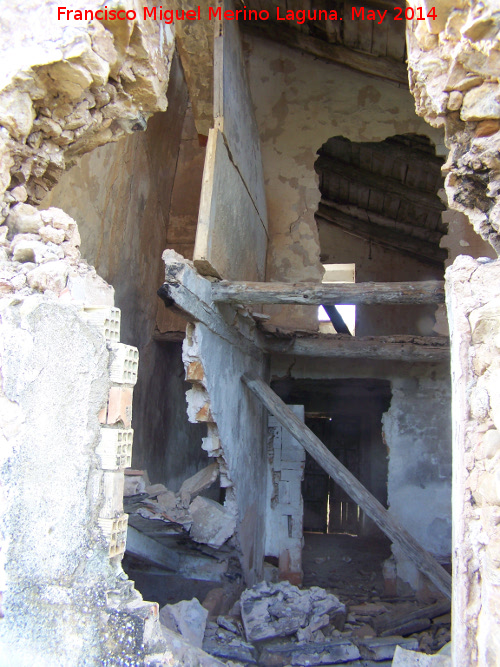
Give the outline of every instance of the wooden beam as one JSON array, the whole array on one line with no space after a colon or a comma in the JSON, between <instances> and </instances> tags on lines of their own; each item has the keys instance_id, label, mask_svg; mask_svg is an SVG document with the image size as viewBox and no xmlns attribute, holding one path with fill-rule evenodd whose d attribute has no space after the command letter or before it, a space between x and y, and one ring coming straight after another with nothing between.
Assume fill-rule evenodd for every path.
<instances>
[{"instance_id":1,"label":"wooden beam","mask_svg":"<svg viewBox=\"0 0 500 667\"><path fill-rule=\"evenodd\" d=\"M253 282L235 282L223 281L212 284L212 299L216 302L251 305L274 304L324 305L359 304L371 305L378 304L394 304L423 305L445 303L444 281L393 282L341 283L292 283L273 282L269 283Z\"/></svg>"},{"instance_id":2,"label":"wooden beam","mask_svg":"<svg viewBox=\"0 0 500 667\"><path fill-rule=\"evenodd\" d=\"M392 336L386 336L356 337L331 334L310 334L308 335L297 335L287 338L267 337L264 346L265 351L272 354L281 354L291 356L331 358L369 359L392 361L421 362L441 362L449 360L449 341L446 337Z\"/></svg>"},{"instance_id":3,"label":"wooden beam","mask_svg":"<svg viewBox=\"0 0 500 667\"><path fill-rule=\"evenodd\" d=\"M264 382L253 374L247 373L242 376L242 380L286 430L295 438L314 459L332 478L363 510L379 527L432 582L443 595L451 599L451 577L444 569L382 505L326 447L316 436Z\"/></svg>"},{"instance_id":4,"label":"wooden beam","mask_svg":"<svg viewBox=\"0 0 500 667\"><path fill-rule=\"evenodd\" d=\"M414 220L410 222L407 220L397 220L368 209L362 208L351 203L347 204L330 200L323 196L320 202L333 211L339 211L370 224L374 224L384 228L388 228L438 246L443 235L447 230L443 228L447 226L443 223L439 224L437 230L433 230Z\"/></svg>"},{"instance_id":5,"label":"wooden beam","mask_svg":"<svg viewBox=\"0 0 500 667\"><path fill-rule=\"evenodd\" d=\"M222 311L224 306L219 308L213 303L211 295L211 283L196 272L191 263L173 250L165 250L162 256L166 266L165 282L157 293L167 306L177 311L190 322L201 322L214 333L254 358L259 358L261 352L257 340L250 334L246 337L234 324L236 314L233 308L226 306L226 319Z\"/></svg>"},{"instance_id":6,"label":"wooden beam","mask_svg":"<svg viewBox=\"0 0 500 667\"><path fill-rule=\"evenodd\" d=\"M316 172L326 171L354 183L362 184L385 194L388 194L408 202L422 208L427 208L432 210L443 211L447 209L437 195L429 192L409 187L396 179L378 174L346 162L336 158L331 157L323 153L319 157L315 164Z\"/></svg>"},{"instance_id":7,"label":"wooden beam","mask_svg":"<svg viewBox=\"0 0 500 667\"><path fill-rule=\"evenodd\" d=\"M381 246L419 259L429 264L443 268L443 264L448 255L446 250L433 244L395 230L384 227L355 218L339 210L331 209L321 202L315 215L316 219L332 224L350 234Z\"/></svg>"},{"instance_id":8,"label":"wooden beam","mask_svg":"<svg viewBox=\"0 0 500 667\"><path fill-rule=\"evenodd\" d=\"M168 570L177 571L180 566L180 557L176 552L164 546L155 540L140 532L131 526L128 526L127 533L126 552L134 557Z\"/></svg>"},{"instance_id":9,"label":"wooden beam","mask_svg":"<svg viewBox=\"0 0 500 667\"><path fill-rule=\"evenodd\" d=\"M325 61L337 64L359 72L394 82L408 88L408 72L404 63L388 57L380 57L350 49L342 45L334 44L318 39L287 25L285 21L278 23L272 19L265 21L240 21L239 24L243 31L256 36L266 38Z\"/></svg>"}]
</instances>

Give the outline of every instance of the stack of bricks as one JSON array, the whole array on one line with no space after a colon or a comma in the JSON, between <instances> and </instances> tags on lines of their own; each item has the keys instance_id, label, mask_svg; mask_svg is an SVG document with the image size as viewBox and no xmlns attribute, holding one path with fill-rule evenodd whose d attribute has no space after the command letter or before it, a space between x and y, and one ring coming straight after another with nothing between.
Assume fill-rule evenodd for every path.
<instances>
[{"instance_id":1,"label":"stack of bricks","mask_svg":"<svg viewBox=\"0 0 500 667\"><path fill-rule=\"evenodd\" d=\"M83 316L88 323L98 327L106 339L110 355L110 387L107 404L98 415L101 426L101 439L96 452L100 458L103 471L103 502L99 517L99 524L108 546L110 558L124 555L126 543L128 515L123 512L124 469L131 466L133 431L131 427L133 388L137 380L139 354L137 348L120 343L120 310L112 307L92 307L84 309Z\"/></svg>"},{"instance_id":2,"label":"stack of bricks","mask_svg":"<svg viewBox=\"0 0 500 667\"><path fill-rule=\"evenodd\" d=\"M301 585L303 576L302 567L303 523L303 502L301 492L301 483L304 475L305 457L305 450L277 421L274 417L270 417L268 424L271 436L269 440L271 468L273 491L271 499L271 512L274 516L272 520L275 528L273 540L275 540L274 549L279 559L279 576L281 580L287 580L296 585ZM304 418L304 406L289 406L303 421Z\"/></svg>"}]
</instances>

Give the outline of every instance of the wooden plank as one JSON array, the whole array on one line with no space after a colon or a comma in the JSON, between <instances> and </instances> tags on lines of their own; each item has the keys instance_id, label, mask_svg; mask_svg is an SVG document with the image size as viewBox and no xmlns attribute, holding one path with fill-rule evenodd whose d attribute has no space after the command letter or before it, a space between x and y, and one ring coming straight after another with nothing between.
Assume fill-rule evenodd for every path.
<instances>
[{"instance_id":1,"label":"wooden plank","mask_svg":"<svg viewBox=\"0 0 500 667\"><path fill-rule=\"evenodd\" d=\"M414 622L423 619L431 619L450 612L450 602L446 600L405 613L398 612L386 613L381 615L374 619L373 624L375 630L379 636L387 636L400 634L402 629Z\"/></svg>"},{"instance_id":2,"label":"wooden plank","mask_svg":"<svg viewBox=\"0 0 500 667\"><path fill-rule=\"evenodd\" d=\"M263 349L270 354L280 354L289 356L310 357L330 359L337 358L362 359L368 359L390 361L423 362L427 363L444 362L449 360L449 344L448 339L443 337L391 336L355 337L331 334L308 334L289 337L267 337Z\"/></svg>"},{"instance_id":3,"label":"wooden plank","mask_svg":"<svg viewBox=\"0 0 500 667\"><path fill-rule=\"evenodd\" d=\"M222 133L218 129L210 130L207 147L203 177L198 221L193 259L196 267L202 274L228 279L262 280L264 276L267 245L267 233L246 187L228 152Z\"/></svg>"},{"instance_id":4,"label":"wooden plank","mask_svg":"<svg viewBox=\"0 0 500 667\"><path fill-rule=\"evenodd\" d=\"M174 551L164 546L130 526L127 531L126 552L134 557L168 570L177 571L180 566L180 559L178 554Z\"/></svg>"},{"instance_id":5,"label":"wooden plank","mask_svg":"<svg viewBox=\"0 0 500 667\"><path fill-rule=\"evenodd\" d=\"M267 38L326 61L340 65L373 76L408 86L408 74L405 64L389 58L377 57L367 53L357 52L342 45L332 44L301 32L292 27L285 25L285 21L278 24L270 19L266 21L241 22L241 26L244 31L259 37Z\"/></svg>"},{"instance_id":6,"label":"wooden plank","mask_svg":"<svg viewBox=\"0 0 500 667\"><path fill-rule=\"evenodd\" d=\"M444 569L382 505L336 458L314 434L284 403L263 381L253 374L247 372L241 378L248 387L281 424L304 448L315 460L348 494L379 527L403 552L416 566L424 574L428 577L441 593L451 599L451 577Z\"/></svg>"},{"instance_id":7,"label":"wooden plank","mask_svg":"<svg viewBox=\"0 0 500 667\"><path fill-rule=\"evenodd\" d=\"M224 282L212 283L212 297L215 302L252 305L271 304L329 305L354 304L372 305L377 304L408 304L415 305L441 303L445 302L444 281L394 282L338 283L289 283L273 282L269 283L259 282Z\"/></svg>"},{"instance_id":8,"label":"wooden plank","mask_svg":"<svg viewBox=\"0 0 500 667\"><path fill-rule=\"evenodd\" d=\"M254 204L262 223L267 231L267 218L262 161L259 134L245 68L239 32L239 21L229 21L222 19L215 21L214 62L214 113L215 127L222 131L231 157L243 181ZM223 10L234 10L233 0L219 0ZM240 225L240 221L235 219L234 223Z\"/></svg>"}]
</instances>

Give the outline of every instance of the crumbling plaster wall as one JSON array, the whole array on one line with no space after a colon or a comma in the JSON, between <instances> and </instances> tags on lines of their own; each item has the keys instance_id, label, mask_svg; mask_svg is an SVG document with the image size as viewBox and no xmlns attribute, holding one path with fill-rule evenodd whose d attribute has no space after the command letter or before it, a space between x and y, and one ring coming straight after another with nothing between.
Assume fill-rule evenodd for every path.
<instances>
[{"instance_id":1,"label":"crumbling plaster wall","mask_svg":"<svg viewBox=\"0 0 500 667\"><path fill-rule=\"evenodd\" d=\"M253 356L231 344L211 331L201 323L189 326L183 346L183 354L187 378L194 384L188 395L190 420L207 423L208 433L203 445L209 456L217 458L219 464L221 487L226 489L225 505L236 519L236 536L246 585L251 586L262 578L263 559L265 554L266 485L268 472L267 449L267 414L262 406L250 393L241 380L242 373L250 371L264 377L268 368L263 354L257 353Z\"/></svg>"},{"instance_id":2,"label":"crumbling plaster wall","mask_svg":"<svg viewBox=\"0 0 500 667\"><path fill-rule=\"evenodd\" d=\"M320 281L323 273L319 259L320 253L317 227L314 216L320 197L317 176L314 169L317 150L332 136L342 135L353 141L380 141L392 135L411 132L428 135L442 151L442 132L429 127L415 115L412 98L403 87L319 60L270 41L244 35L249 81L260 133L270 233L266 280L303 281ZM289 328L315 328L317 324L314 309L304 307L288 309L274 307L274 322Z\"/></svg>"},{"instance_id":3,"label":"crumbling plaster wall","mask_svg":"<svg viewBox=\"0 0 500 667\"><path fill-rule=\"evenodd\" d=\"M390 407L383 417L383 430L389 465L387 484L389 509L426 549L442 560L449 560L451 549L451 434L450 411L450 379L448 365L444 363L411 364L402 362L386 362L366 360L362 364L346 359L331 360L275 357L272 367L272 377L276 379L288 377L306 379L378 378L390 381L392 394ZM427 585L410 562L396 550L397 576L425 595Z\"/></svg>"},{"instance_id":4,"label":"crumbling plaster wall","mask_svg":"<svg viewBox=\"0 0 500 667\"><path fill-rule=\"evenodd\" d=\"M498 477L497 409L498 381L495 377L497 363L498 295L498 267L496 261L478 262L460 255L446 272L446 287L452 351L453 397L453 444L454 466L453 519L454 584L453 595L453 664L459 667L472 664L496 664L500 658L498 596ZM467 216L477 233L498 253L500 249L499 220L500 203L499 199L500 91L498 76L500 61L498 8L495 2L475 4L465 1L456 6L438 3L436 9L438 20L409 24L407 32L411 89L415 97L417 113L433 126L444 126L449 156L444 168L447 175L445 184L449 205Z\"/></svg>"}]
</instances>

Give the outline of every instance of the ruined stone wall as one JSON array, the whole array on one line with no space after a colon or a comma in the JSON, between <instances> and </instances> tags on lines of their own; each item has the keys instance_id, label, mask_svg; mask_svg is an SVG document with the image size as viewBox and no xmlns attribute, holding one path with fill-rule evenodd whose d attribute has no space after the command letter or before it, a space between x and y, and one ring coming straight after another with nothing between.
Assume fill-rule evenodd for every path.
<instances>
[{"instance_id":1,"label":"ruined stone wall","mask_svg":"<svg viewBox=\"0 0 500 667\"><path fill-rule=\"evenodd\" d=\"M499 355L500 311L499 301L500 265L498 261L478 261L462 256L446 272L447 300L452 346L453 410L453 458L454 462L453 515L454 570L453 607L454 620L453 635L454 664L458 667L473 664L497 664L500 657L500 616L498 612L500 601L500 545L498 531L500 520L500 410L499 395L500 359Z\"/></svg>"},{"instance_id":2,"label":"ruined stone wall","mask_svg":"<svg viewBox=\"0 0 500 667\"><path fill-rule=\"evenodd\" d=\"M498 325L498 267L496 261L476 261L459 255L446 273L447 302L452 348L453 400L453 454L454 460L453 523L454 577L453 608L453 664L458 666L474 664L496 664L500 658L498 598L498 513L497 408L498 380L494 386L498 354L496 337ZM465 214L478 234L498 253L500 248L499 225L499 202L500 88L498 82L500 56L498 37L500 27L495 3L475 3L463 2L456 6L440 3L436 6L437 20L417 21L407 27L410 81L416 104L417 113L433 126L445 128L449 156L444 168L447 175L445 185L450 207ZM460 227L449 231L448 246L456 242Z\"/></svg>"},{"instance_id":3,"label":"ruined stone wall","mask_svg":"<svg viewBox=\"0 0 500 667\"><path fill-rule=\"evenodd\" d=\"M244 35L247 54L247 71L260 134L268 210L270 239L268 249L266 280L303 281L320 281L323 273L319 258L320 252L317 227L314 216L320 197L317 176L314 169L317 151L329 138L339 135L354 141L379 141L395 134L412 132L429 136L442 153L442 131L431 129L415 115L413 101L407 90L389 82L367 77L360 73L316 59L272 42ZM284 309L275 307L276 316L273 321L289 328L315 328L317 321L314 309L305 307Z\"/></svg>"},{"instance_id":4,"label":"ruined stone wall","mask_svg":"<svg viewBox=\"0 0 500 667\"><path fill-rule=\"evenodd\" d=\"M75 221L57 207L38 212L31 204L38 204L69 165L89 150L141 129L152 112L166 109L166 93L174 38L170 28L153 22L85 23L66 25L53 19L56 3L27 3L2 8L0 99L0 241L1 410L0 463L1 486L0 549L1 636L0 665L143 664L163 663L179 664L179 654L185 654L187 662L203 664L203 659L180 642L171 641L169 649L159 626L157 605L144 602L119 565L125 546L127 520L123 512L123 468L130 465L133 432L131 426L132 391L137 377L138 349L120 343L120 311L113 307L113 291L79 255L80 237ZM100 3L90 1L75 6L96 9ZM130 4L141 13L142 3Z\"/></svg>"}]
</instances>

